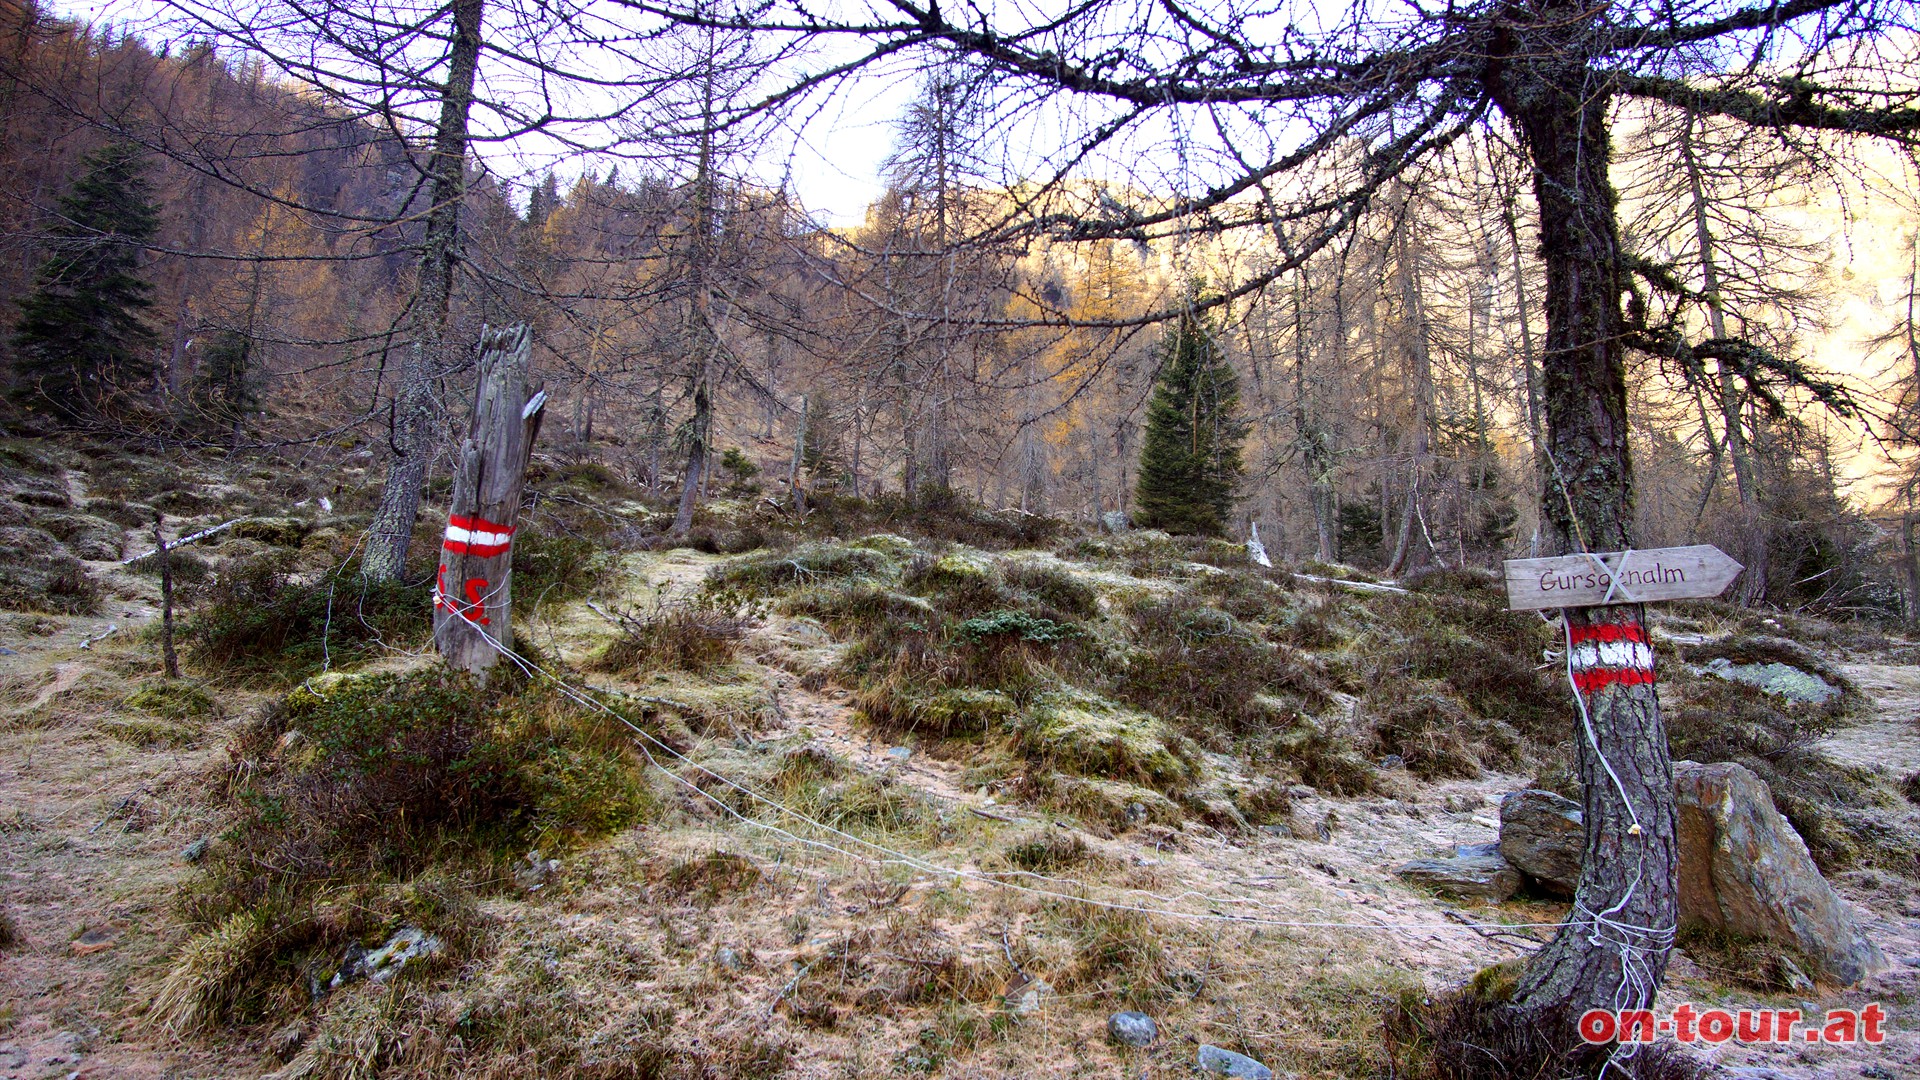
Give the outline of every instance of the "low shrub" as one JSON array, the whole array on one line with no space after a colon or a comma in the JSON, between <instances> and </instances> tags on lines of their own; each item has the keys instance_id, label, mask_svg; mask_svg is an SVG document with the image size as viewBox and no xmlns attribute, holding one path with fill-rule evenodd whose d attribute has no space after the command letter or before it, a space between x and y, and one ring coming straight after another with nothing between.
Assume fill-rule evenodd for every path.
<instances>
[{"instance_id":1,"label":"low shrub","mask_svg":"<svg viewBox=\"0 0 1920 1080\"><path fill-rule=\"evenodd\" d=\"M530 613L547 602L560 602L586 595L609 565L610 556L604 544L588 537L548 531L524 530L515 535L511 557L513 597Z\"/></svg>"},{"instance_id":2,"label":"low shrub","mask_svg":"<svg viewBox=\"0 0 1920 1080\"><path fill-rule=\"evenodd\" d=\"M634 674L660 670L705 671L731 663L748 628L748 621L735 615L696 603L670 603L647 612L615 612L621 634L594 660L594 666L605 671Z\"/></svg>"},{"instance_id":3,"label":"low shrub","mask_svg":"<svg viewBox=\"0 0 1920 1080\"><path fill-rule=\"evenodd\" d=\"M1473 716L1436 680L1414 680L1394 678L1378 683L1364 699L1371 721L1371 750L1377 755L1400 755L1409 771L1426 780L1478 777L1486 767L1509 767L1520 761L1519 735L1503 723Z\"/></svg>"},{"instance_id":4,"label":"low shrub","mask_svg":"<svg viewBox=\"0 0 1920 1080\"><path fill-rule=\"evenodd\" d=\"M444 854L509 852L531 841L546 847L623 828L646 815L653 801L630 749L599 719L546 688L487 688L470 677L437 669L414 674L327 678L297 689L242 736L234 753L255 767L236 776L229 792L240 818L228 837L227 892L250 904L308 882L416 874Z\"/></svg>"},{"instance_id":5,"label":"low shrub","mask_svg":"<svg viewBox=\"0 0 1920 1080\"><path fill-rule=\"evenodd\" d=\"M1332 686L1318 661L1287 646L1272 644L1224 611L1184 595L1169 599L1148 599L1135 605L1130 612L1132 638L1140 643L1122 667L1102 664L1086 675L1103 679L1112 695L1158 715L1179 719L1189 735L1219 747L1234 737L1269 731L1272 699L1279 699L1304 712L1319 712L1330 700Z\"/></svg>"},{"instance_id":6,"label":"low shrub","mask_svg":"<svg viewBox=\"0 0 1920 1080\"><path fill-rule=\"evenodd\" d=\"M836 580L888 581L898 573L898 564L885 553L868 548L824 543L808 543L788 551L756 554L715 568L709 572L706 585L709 591L732 590L751 595L768 595L799 585L827 584Z\"/></svg>"},{"instance_id":7,"label":"low shrub","mask_svg":"<svg viewBox=\"0 0 1920 1080\"><path fill-rule=\"evenodd\" d=\"M1019 870L1038 873L1054 873L1089 862L1090 852L1085 841L1079 834L1050 829L1042 832L1027 834L1017 838L1004 849L1001 856L1008 865Z\"/></svg>"},{"instance_id":8,"label":"low shrub","mask_svg":"<svg viewBox=\"0 0 1920 1080\"><path fill-rule=\"evenodd\" d=\"M1073 618L1091 618L1099 613L1098 593L1092 586L1065 568L1037 561L1013 561L1002 566L1003 576L1009 585L1034 599L1039 604Z\"/></svg>"},{"instance_id":9,"label":"low shrub","mask_svg":"<svg viewBox=\"0 0 1920 1080\"><path fill-rule=\"evenodd\" d=\"M236 561L221 570L207 589L205 605L184 622L180 636L187 660L207 673L296 681L326 668L361 662L388 649L407 647L425 640L431 631L431 595L426 583L368 582L346 569L309 582L290 577L285 556L277 554Z\"/></svg>"}]
</instances>

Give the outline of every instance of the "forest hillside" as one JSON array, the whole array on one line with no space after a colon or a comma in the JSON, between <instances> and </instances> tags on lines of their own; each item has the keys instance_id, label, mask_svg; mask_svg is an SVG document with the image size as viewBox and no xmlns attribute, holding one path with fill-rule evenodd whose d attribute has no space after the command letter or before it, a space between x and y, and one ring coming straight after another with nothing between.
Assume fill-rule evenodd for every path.
<instances>
[{"instance_id":1,"label":"forest hillside","mask_svg":"<svg viewBox=\"0 0 1920 1080\"><path fill-rule=\"evenodd\" d=\"M1269 1077L1829 1080L1920 1075L1920 259L1912 7L1887 0L1471 3L1276 29L1236 6L1088 4L1021 31L1024 4L958 16L899 0L864 22L794 4L173 0L88 24L33 0L0 5L0 1077ZM813 121L840 105L889 142L862 220L828 222L804 205Z\"/></svg>"}]
</instances>

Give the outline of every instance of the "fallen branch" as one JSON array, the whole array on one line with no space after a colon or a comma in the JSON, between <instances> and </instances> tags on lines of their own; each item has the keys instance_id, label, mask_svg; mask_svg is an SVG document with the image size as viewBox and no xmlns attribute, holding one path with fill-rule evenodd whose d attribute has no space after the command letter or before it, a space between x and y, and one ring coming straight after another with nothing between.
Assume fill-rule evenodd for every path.
<instances>
[{"instance_id":1,"label":"fallen branch","mask_svg":"<svg viewBox=\"0 0 1920 1080\"><path fill-rule=\"evenodd\" d=\"M1298 579L1321 584L1338 586L1358 591L1371 592L1380 592L1405 595L1410 594L1409 590L1396 586L1370 582L1365 582L1296 573L1291 575Z\"/></svg>"},{"instance_id":2,"label":"fallen branch","mask_svg":"<svg viewBox=\"0 0 1920 1080\"><path fill-rule=\"evenodd\" d=\"M802 966L792 979L780 989L766 1010L766 1016L771 1019L782 1000L796 988L800 982L811 970L812 964L808 963Z\"/></svg>"},{"instance_id":3,"label":"fallen branch","mask_svg":"<svg viewBox=\"0 0 1920 1080\"><path fill-rule=\"evenodd\" d=\"M90 650L92 645L117 631L117 625L111 624L98 634L84 639L78 647L83 650Z\"/></svg>"},{"instance_id":4,"label":"fallen branch","mask_svg":"<svg viewBox=\"0 0 1920 1080\"><path fill-rule=\"evenodd\" d=\"M231 520L179 539L166 543L166 549L171 550L215 534L248 519L243 517ZM161 552L159 547L120 561L120 565L128 565L138 560L150 557Z\"/></svg>"},{"instance_id":5,"label":"fallen branch","mask_svg":"<svg viewBox=\"0 0 1920 1080\"><path fill-rule=\"evenodd\" d=\"M1536 949L1546 943L1537 938L1515 931L1493 930L1488 929L1482 924L1476 923L1458 911L1445 910L1445 916L1470 928L1483 937L1493 940L1512 938L1525 942L1529 948ZM1512 942L1502 942L1508 944Z\"/></svg>"}]
</instances>

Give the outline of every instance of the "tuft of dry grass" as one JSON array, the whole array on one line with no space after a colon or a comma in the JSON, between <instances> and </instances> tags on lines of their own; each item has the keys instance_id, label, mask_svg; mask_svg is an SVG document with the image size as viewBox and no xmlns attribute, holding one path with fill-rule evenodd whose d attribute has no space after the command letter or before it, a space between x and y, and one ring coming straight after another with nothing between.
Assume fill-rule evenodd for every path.
<instances>
[{"instance_id":1,"label":"tuft of dry grass","mask_svg":"<svg viewBox=\"0 0 1920 1080\"><path fill-rule=\"evenodd\" d=\"M193 937L180 952L153 994L148 1013L150 1019L172 1035L192 1033L224 1020L248 990L250 977L270 958L280 939L269 913L262 909L248 909L235 912L213 928Z\"/></svg>"},{"instance_id":2,"label":"tuft of dry grass","mask_svg":"<svg viewBox=\"0 0 1920 1080\"><path fill-rule=\"evenodd\" d=\"M707 605L688 603L671 603L647 612L615 612L620 634L594 661L597 670L627 674L640 674L663 670L704 672L730 664L736 659L740 643L750 626L750 621Z\"/></svg>"}]
</instances>

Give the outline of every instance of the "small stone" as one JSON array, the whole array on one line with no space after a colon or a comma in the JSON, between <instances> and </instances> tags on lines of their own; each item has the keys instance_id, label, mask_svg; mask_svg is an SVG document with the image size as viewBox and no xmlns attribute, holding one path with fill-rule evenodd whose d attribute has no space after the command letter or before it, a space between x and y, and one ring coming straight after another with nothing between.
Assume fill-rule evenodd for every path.
<instances>
[{"instance_id":1,"label":"small stone","mask_svg":"<svg viewBox=\"0 0 1920 1080\"><path fill-rule=\"evenodd\" d=\"M1018 976L1009 987L1004 999L1009 1012L1016 1017L1027 1017L1039 1011L1044 1001L1052 993L1053 987L1044 980L1023 975Z\"/></svg>"},{"instance_id":2,"label":"small stone","mask_svg":"<svg viewBox=\"0 0 1920 1080\"><path fill-rule=\"evenodd\" d=\"M20 655L18 652L10 648L4 646L0 646L0 656L15 656Z\"/></svg>"},{"instance_id":3,"label":"small stone","mask_svg":"<svg viewBox=\"0 0 1920 1080\"><path fill-rule=\"evenodd\" d=\"M1398 754L1389 754L1378 763L1379 768L1387 770L1404 768L1405 764L1405 760L1403 756Z\"/></svg>"},{"instance_id":4,"label":"small stone","mask_svg":"<svg viewBox=\"0 0 1920 1080\"><path fill-rule=\"evenodd\" d=\"M100 927L88 927L71 943L71 950L74 955L81 956L90 955L111 949L115 943L115 935L112 930Z\"/></svg>"},{"instance_id":5,"label":"small stone","mask_svg":"<svg viewBox=\"0 0 1920 1080\"><path fill-rule=\"evenodd\" d=\"M1897 1080L1897 1074L1885 1066L1869 1064L1861 1067L1860 1075L1868 1080Z\"/></svg>"},{"instance_id":6,"label":"small stone","mask_svg":"<svg viewBox=\"0 0 1920 1080\"><path fill-rule=\"evenodd\" d=\"M885 751L885 755L894 761L903 763L909 760L912 755L912 750L907 747L892 747Z\"/></svg>"},{"instance_id":7,"label":"small stone","mask_svg":"<svg viewBox=\"0 0 1920 1080\"><path fill-rule=\"evenodd\" d=\"M1457 845L1454 853L1456 857L1467 858L1497 856L1501 855L1500 844L1495 843L1469 844Z\"/></svg>"},{"instance_id":8,"label":"small stone","mask_svg":"<svg viewBox=\"0 0 1920 1080\"><path fill-rule=\"evenodd\" d=\"M738 954L732 949L728 947L721 947L716 954L716 961L722 968L732 971L738 971L742 969L743 963Z\"/></svg>"},{"instance_id":9,"label":"small stone","mask_svg":"<svg viewBox=\"0 0 1920 1080\"><path fill-rule=\"evenodd\" d=\"M206 854L209 846L210 838L203 835L182 849L180 858L191 864L201 861Z\"/></svg>"},{"instance_id":10,"label":"small stone","mask_svg":"<svg viewBox=\"0 0 1920 1080\"><path fill-rule=\"evenodd\" d=\"M1143 1013L1135 1011L1122 1011L1111 1014L1107 1026L1109 1038L1117 1043L1136 1048L1143 1048L1151 1044L1158 1036L1157 1026L1152 1018Z\"/></svg>"},{"instance_id":11,"label":"small stone","mask_svg":"<svg viewBox=\"0 0 1920 1080\"><path fill-rule=\"evenodd\" d=\"M385 982L414 960L438 956L445 949L442 940L415 927L400 927L379 949L368 952L357 945L349 948L339 973L334 976L331 985L335 988L352 979L367 978L376 983Z\"/></svg>"},{"instance_id":12,"label":"small stone","mask_svg":"<svg viewBox=\"0 0 1920 1080\"><path fill-rule=\"evenodd\" d=\"M1812 993L1815 989L1815 984L1791 959L1784 955L1775 957L1781 975L1789 990L1793 992Z\"/></svg>"},{"instance_id":13,"label":"small stone","mask_svg":"<svg viewBox=\"0 0 1920 1080\"><path fill-rule=\"evenodd\" d=\"M1202 1071L1237 1080L1273 1080L1274 1074L1270 1068L1255 1059L1209 1044L1203 1044L1198 1048L1197 1067Z\"/></svg>"}]
</instances>

